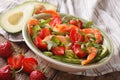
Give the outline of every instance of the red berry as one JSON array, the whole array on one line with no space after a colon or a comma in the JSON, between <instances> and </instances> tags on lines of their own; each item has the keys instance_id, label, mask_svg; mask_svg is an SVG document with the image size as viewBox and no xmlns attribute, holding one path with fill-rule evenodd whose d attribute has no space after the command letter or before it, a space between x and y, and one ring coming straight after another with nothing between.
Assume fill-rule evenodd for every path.
<instances>
[{"instance_id":1,"label":"red berry","mask_svg":"<svg viewBox=\"0 0 120 80\"><path fill-rule=\"evenodd\" d=\"M39 35L42 40L47 36L51 35L52 34L50 30L48 29L50 28L44 28L40 31Z\"/></svg>"},{"instance_id":2,"label":"red berry","mask_svg":"<svg viewBox=\"0 0 120 80\"><path fill-rule=\"evenodd\" d=\"M19 54L11 56L7 59L8 64L10 65L16 70L20 69L22 65L22 60L24 59L24 55L22 54Z\"/></svg>"},{"instance_id":3,"label":"red berry","mask_svg":"<svg viewBox=\"0 0 120 80\"><path fill-rule=\"evenodd\" d=\"M53 54L58 55L62 55L60 56L64 55L65 51L65 47L63 46L58 46L56 47L52 47L52 49L51 49L53 53Z\"/></svg>"},{"instance_id":4,"label":"red berry","mask_svg":"<svg viewBox=\"0 0 120 80\"><path fill-rule=\"evenodd\" d=\"M13 80L12 77L12 72L11 74L10 70L11 72L10 67L11 66L7 65L1 68L0 69L0 80Z\"/></svg>"},{"instance_id":5,"label":"red berry","mask_svg":"<svg viewBox=\"0 0 120 80\"><path fill-rule=\"evenodd\" d=\"M34 70L36 71L32 71L30 75L30 80L47 80L46 76L40 71L38 70Z\"/></svg>"},{"instance_id":6,"label":"red berry","mask_svg":"<svg viewBox=\"0 0 120 80\"><path fill-rule=\"evenodd\" d=\"M49 26L55 27L57 25L62 23L61 18L58 16L54 16L49 24L51 25Z\"/></svg>"},{"instance_id":7,"label":"red berry","mask_svg":"<svg viewBox=\"0 0 120 80\"><path fill-rule=\"evenodd\" d=\"M13 49L11 43L8 41L5 42L1 44L0 45L0 56L5 57L3 58L7 58L12 55L13 51Z\"/></svg>"},{"instance_id":8,"label":"red berry","mask_svg":"<svg viewBox=\"0 0 120 80\"><path fill-rule=\"evenodd\" d=\"M83 24L81 20L72 19L74 20L70 20L69 23L70 24L77 26L81 29Z\"/></svg>"},{"instance_id":9,"label":"red berry","mask_svg":"<svg viewBox=\"0 0 120 80\"><path fill-rule=\"evenodd\" d=\"M38 48L43 51L47 50L47 44L44 42L42 40L39 36L37 36L34 41L35 46Z\"/></svg>"},{"instance_id":10,"label":"red berry","mask_svg":"<svg viewBox=\"0 0 120 80\"><path fill-rule=\"evenodd\" d=\"M38 62L33 58L24 58L22 63L23 69L23 71L29 74L30 73L35 70L38 66Z\"/></svg>"},{"instance_id":11,"label":"red berry","mask_svg":"<svg viewBox=\"0 0 120 80\"><path fill-rule=\"evenodd\" d=\"M83 58L87 56L85 55L87 55L85 51L82 50L80 45L75 43L72 47L72 48L74 52L79 58Z\"/></svg>"}]
</instances>

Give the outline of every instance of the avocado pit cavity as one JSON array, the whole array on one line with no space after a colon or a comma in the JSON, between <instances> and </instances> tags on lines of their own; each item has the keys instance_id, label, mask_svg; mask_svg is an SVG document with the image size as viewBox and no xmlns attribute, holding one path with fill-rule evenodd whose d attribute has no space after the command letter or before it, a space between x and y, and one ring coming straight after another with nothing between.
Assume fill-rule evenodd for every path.
<instances>
[{"instance_id":1,"label":"avocado pit cavity","mask_svg":"<svg viewBox=\"0 0 120 80\"><path fill-rule=\"evenodd\" d=\"M17 25L19 22L23 17L23 12L18 12L13 14L8 18L8 22L13 25Z\"/></svg>"}]
</instances>

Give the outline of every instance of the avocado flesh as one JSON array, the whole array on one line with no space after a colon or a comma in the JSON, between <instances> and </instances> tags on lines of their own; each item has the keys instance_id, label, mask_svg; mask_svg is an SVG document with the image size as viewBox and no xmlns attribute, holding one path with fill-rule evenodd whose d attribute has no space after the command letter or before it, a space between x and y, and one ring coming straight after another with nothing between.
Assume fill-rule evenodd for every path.
<instances>
[{"instance_id":1,"label":"avocado flesh","mask_svg":"<svg viewBox=\"0 0 120 80\"><path fill-rule=\"evenodd\" d=\"M23 12L19 12L17 13L16 13L12 15L8 18L8 22L12 25L17 25L23 17Z\"/></svg>"},{"instance_id":2,"label":"avocado flesh","mask_svg":"<svg viewBox=\"0 0 120 80\"><path fill-rule=\"evenodd\" d=\"M17 6L8 10L7 12L3 13L0 17L0 26L5 30L10 33L16 33L21 31L22 29L22 27L26 26L26 24L30 17L31 18L32 17L34 10L34 6L30 4L23 4L18 6Z\"/></svg>"},{"instance_id":3,"label":"avocado flesh","mask_svg":"<svg viewBox=\"0 0 120 80\"><path fill-rule=\"evenodd\" d=\"M17 33L21 31L22 29L22 27L26 26L28 20L33 16L34 12L35 5L39 4L44 6L47 10L50 9L51 10L55 10L55 12L57 8L55 8L57 7L53 5L48 3L45 3L37 1L28 1L20 5L10 9L6 12L1 15L0 18L0 25L3 29L9 33Z\"/></svg>"}]
</instances>

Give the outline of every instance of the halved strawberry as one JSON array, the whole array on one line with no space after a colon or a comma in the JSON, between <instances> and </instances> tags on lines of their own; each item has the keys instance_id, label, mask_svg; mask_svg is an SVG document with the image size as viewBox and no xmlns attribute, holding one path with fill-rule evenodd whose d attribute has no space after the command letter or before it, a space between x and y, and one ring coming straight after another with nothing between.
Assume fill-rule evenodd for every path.
<instances>
[{"instance_id":1,"label":"halved strawberry","mask_svg":"<svg viewBox=\"0 0 120 80\"><path fill-rule=\"evenodd\" d=\"M40 36L37 36L34 41L35 46L41 50L43 51L47 50L47 44L41 40L43 39L40 38Z\"/></svg>"},{"instance_id":2,"label":"halved strawberry","mask_svg":"<svg viewBox=\"0 0 120 80\"><path fill-rule=\"evenodd\" d=\"M32 58L24 58L22 63L23 69L23 71L29 74L33 71L38 67L38 63L36 59Z\"/></svg>"},{"instance_id":3,"label":"halved strawberry","mask_svg":"<svg viewBox=\"0 0 120 80\"><path fill-rule=\"evenodd\" d=\"M52 49L51 49L53 53L53 54L58 55L64 55L65 51L65 47L63 46L58 46L56 47L52 47Z\"/></svg>"},{"instance_id":4,"label":"halved strawberry","mask_svg":"<svg viewBox=\"0 0 120 80\"><path fill-rule=\"evenodd\" d=\"M11 56L7 59L8 64L12 66L15 70L20 69L22 65L22 60L24 59L24 55L22 54L19 54Z\"/></svg>"},{"instance_id":5,"label":"halved strawberry","mask_svg":"<svg viewBox=\"0 0 120 80\"><path fill-rule=\"evenodd\" d=\"M51 35L52 34L50 30L48 29L50 28L44 28L40 31L39 35L42 40L47 36Z\"/></svg>"},{"instance_id":6,"label":"halved strawberry","mask_svg":"<svg viewBox=\"0 0 120 80\"><path fill-rule=\"evenodd\" d=\"M79 58L83 58L86 57L87 53L81 49L81 46L79 44L75 43L72 47L72 48L74 52Z\"/></svg>"}]
</instances>

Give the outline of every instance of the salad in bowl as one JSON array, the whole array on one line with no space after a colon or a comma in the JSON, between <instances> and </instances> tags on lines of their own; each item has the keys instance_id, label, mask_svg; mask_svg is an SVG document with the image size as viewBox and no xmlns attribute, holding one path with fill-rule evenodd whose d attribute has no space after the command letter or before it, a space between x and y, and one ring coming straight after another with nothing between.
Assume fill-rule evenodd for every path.
<instances>
[{"instance_id":1,"label":"salad in bowl","mask_svg":"<svg viewBox=\"0 0 120 80\"><path fill-rule=\"evenodd\" d=\"M56 69L69 72L77 72L83 70L94 68L98 67L104 64L108 61L109 61L112 56L113 52L113 49L111 41L109 39L104 32L103 32L99 29L93 25L93 23L77 17L65 14L54 12L56 11L48 10L43 10L42 9L41 14L36 15L30 19L29 20L27 23L27 26L23 28L23 37L25 40L25 41L30 48L32 50L43 59L49 62L51 67L53 67Z\"/></svg>"}]
</instances>

